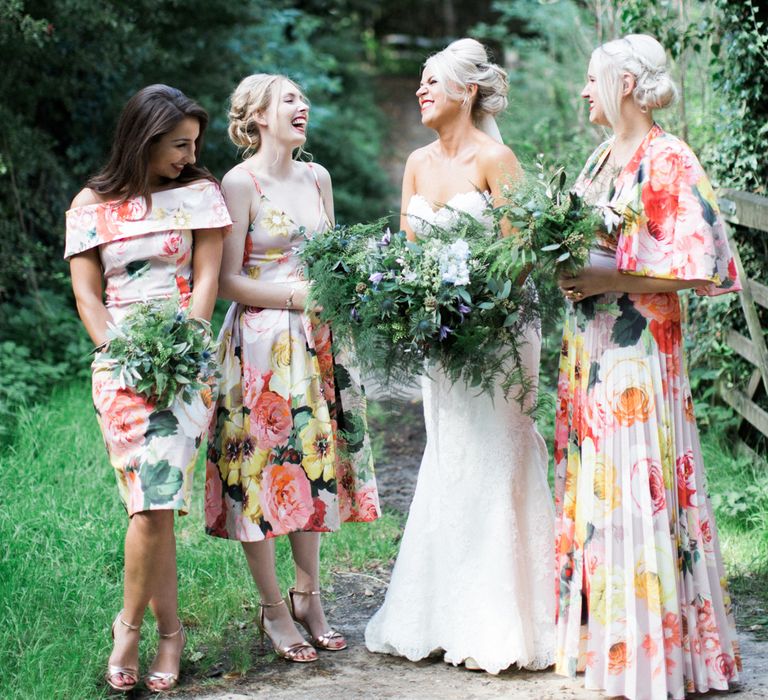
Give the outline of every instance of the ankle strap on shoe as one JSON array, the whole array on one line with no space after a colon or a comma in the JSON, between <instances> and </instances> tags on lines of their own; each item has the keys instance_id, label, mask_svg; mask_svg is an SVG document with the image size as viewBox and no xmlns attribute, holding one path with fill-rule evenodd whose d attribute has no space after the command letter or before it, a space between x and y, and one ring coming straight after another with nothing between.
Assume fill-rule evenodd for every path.
<instances>
[{"instance_id":1,"label":"ankle strap on shoe","mask_svg":"<svg viewBox=\"0 0 768 700\"><path fill-rule=\"evenodd\" d=\"M179 618L178 620L179 626L177 630L171 633L165 634L160 632L158 627L158 635L160 638L167 639L172 638L177 636L184 631L183 624Z\"/></svg>"},{"instance_id":2,"label":"ankle strap on shoe","mask_svg":"<svg viewBox=\"0 0 768 700\"><path fill-rule=\"evenodd\" d=\"M117 621L121 624L127 628L132 631L136 631L141 628L141 624L137 625L133 625L125 621L122 617L123 611L117 614Z\"/></svg>"},{"instance_id":3,"label":"ankle strap on shoe","mask_svg":"<svg viewBox=\"0 0 768 700\"><path fill-rule=\"evenodd\" d=\"M279 601L272 603L266 603L262 601L259 601L259 606L262 608L271 608L286 604L284 599L280 599Z\"/></svg>"},{"instance_id":4,"label":"ankle strap on shoe","mask_svg":"<svg viewBox=\"0 0 768 700\"><path fill-rule=\"evenodd\" d=\"M288 591L292 594L318 596L321 594L321 590L315 590L305 591L292 588Z\"/></svg>"}]
</instances>

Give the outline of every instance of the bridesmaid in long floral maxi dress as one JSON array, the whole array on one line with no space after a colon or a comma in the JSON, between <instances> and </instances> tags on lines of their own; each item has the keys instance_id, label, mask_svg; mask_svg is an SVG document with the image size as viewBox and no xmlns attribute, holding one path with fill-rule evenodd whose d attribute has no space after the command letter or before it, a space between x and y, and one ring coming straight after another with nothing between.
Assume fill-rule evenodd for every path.
<instances>
[{"instance_id":1,"label":"bridesmaid in long floral maxi dress","mask_svg":"<svg viewBox=\"0 0 768 700\"><path fill-rule=\"evenodd\" d=\"M670 103L675 92L666 70L664 49L650 36L634 35L604 44L593 53L583 97L589 100L591 122L612 127L615 135L592 153L574 189L605 209L607 226L587 269L559 283L570 303L564 331L559 377L555 443L557 532L557 672L570 675L585 670L585 687L636 700L686 697L686 693L729 688L739 675L739 650L711 507L706 494L703 464L683 355L678 290L693 287L699 294L718 294L741 289L713 191L691 148L653 123L652 109Z\"/></svg>"},{"instance_id":2,"label":"bridesmaid in long floral maxi dress","mask_svg":"<svg viewBox=\"0 0 768 700\"><path fill-rule=\"evenodd\" d=\"M365 399L353 368L332 352L330 329L304 310L308 290L295 249L306 235L320 235L331 223L333 208L330 178L325 168L294 160L293 152L305 143L309 108L298 86L283 76L259 74L244 79L231 97L230 135L234 143L253 155L224 176L224 193L233 218L233 233L226 243L220 281L221 296L234 300L221 331L222 386L210 437L206 486L206 523L210 535L241 541L261 598L258 626L272 640L276 653L291 661L314 661L318 653L302 639L293 620L305 627L315 648L330 650L346 648L345 638L328 627L319 599L319 533L337 529L342 521L370 522L380 515L367 427ZM296 566L296 585L283 601L275 574L273 537L288 534Z\"/></svg>"},{"instance_id":3,"label":"bridesmaid in long floral maxi dress","mask_svg":"<svg viewBox=\"0 0 768 700\"><path fill-rule=\"evenodd\" d=\"M175 297L191 317L209 318L215 302L223 233L231 223L220 189L208 171L194 164L208 118L205 111L176 89L156 84L140 91L126 104L118 124L110 161L76 198L67 214L66 256L71 262L72 282L80 315L96 346L105 345L108 323L119 323L137 302ZM113 625L114 646L105 680L115 691L130 692L138 683L138 649L140 628L147 604L151 605L161 637L157 655L144 682L152 692L168 691L176 685L185 637L178 615L173 511L188 512L195 459L213 410L212 387L194 393L188 401L178 394L169 408L160 411L151 399L123 387L98 352L93 363L93 400L121 497L130 518L125 540L124 604ZM106 304L101 298L106 284Z\"/></svg>"}]
</instances>

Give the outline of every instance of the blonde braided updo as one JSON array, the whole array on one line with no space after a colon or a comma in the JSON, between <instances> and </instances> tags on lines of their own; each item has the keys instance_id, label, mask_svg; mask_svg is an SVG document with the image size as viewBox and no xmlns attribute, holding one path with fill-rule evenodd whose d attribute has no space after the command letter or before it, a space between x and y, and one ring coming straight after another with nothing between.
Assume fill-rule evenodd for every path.
<instances>
[{"instance_id":1,"label":"blonde braided updo","mask_svg":"<svg viewBox=\"0 0 768 700\"><path fill-rule=\"evenodd\" d=\"M257 153L261 146L261 137L255 115L267 111L279 95L279 89L284 82L292 84L301 94L301 89L291 80L285 76L278 74L257 73L248 76L241 81L230 97L230 101L228 134L231 141L239 148L243 149L243 159Z\"/></svg>"},{"instance_id":2,"label":"blonde braided updo","mask_svg":"<svg viewBox=\"0 0 768 700\"><path fill-rule=\"evenodd\" d=\"M635 103L644 111L663 108L673 103L677 96L677 89L668 70L666 53L662 45L653 36L642 34L631 34L623 38L610 41L595 49L592 55L592 59L596 74L597 90L607 119L612 126L619 119L622 88L622 74L628 73L635 78L635 86L632 94Z\"/></svg>"},{"instance_id":3,"label":"blonde braided updo","mask_svg":"<svg viewBox=\"0 0 768 700\"><path fill-rule=\"evenodd\" d=\"M506 71L498 65L490 61L486 48L479 42L470 38L463 38L453 42L444 49L428 58L424 68L431 68L444 84L449 97L460 100L466 105L471 98L470 85L477 85L477 92L471 108L474 122L479 123L485 115L494 116L503 111L507 105L508 80Z\"/></svg>"}]
</instances>

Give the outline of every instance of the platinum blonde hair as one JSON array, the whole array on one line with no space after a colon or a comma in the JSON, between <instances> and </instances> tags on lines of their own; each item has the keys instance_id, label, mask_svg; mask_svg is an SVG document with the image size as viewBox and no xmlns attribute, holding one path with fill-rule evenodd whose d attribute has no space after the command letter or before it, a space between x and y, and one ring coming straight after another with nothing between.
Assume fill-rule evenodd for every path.
<instances>
[{"instance_id":1,"label":"platinum blonde hair","mask_svg":"<svg viewBox=\"0 0 768 700\"><path fill-rule=\"evenodd\" d=\"M482 123L485 116L493 117L503 111L507 105L508 80L506 71L498 65L490 61L486 48L479 42L470 38L463 38L453 42L444 49L428 58L424 65L425 69L429 67L444 84L447 95L453 99L460 100L466 105L472 98L469 85L477 85L477 92L471 107L472 118L476 124Z\"/></svg>"},{"instance_id":2,"label":"platinum blonde hair","mask_svg":"<svg viewBox=\"0 0 768 700\"><path fill-rule=\"evenodd\" d=\"M258 124L255 119L256 113L265 113L280 96L280 91L284 83L290 84L298 90L305 102L308 102L301 89L296 83L284 75L276 74L259 73L250 75L243 79L231 95L230 100L228 135L231 141L239 148L244 149L243 155L244 159L258 152L261 146L261 137Z\"/></svg>"},{"instance_id":3,"label":"platinum blonde hair","mask_svg":"<svg viewBox=\"0 0 768 700\"><path fill-rule=\"evenodd\" d=\"M646 111L663 108L673 103L679 93L668 71L666 52L660 43L650 35L640 34L632 34L619 39L610 41L595 49L592 54L592 64L595 71L597 91L607 119L612 126L619 120L622 88L622 74L628 73L635 77L635 87L632 94L634 101L642 111Z\"/></svg>"}]
</instances>

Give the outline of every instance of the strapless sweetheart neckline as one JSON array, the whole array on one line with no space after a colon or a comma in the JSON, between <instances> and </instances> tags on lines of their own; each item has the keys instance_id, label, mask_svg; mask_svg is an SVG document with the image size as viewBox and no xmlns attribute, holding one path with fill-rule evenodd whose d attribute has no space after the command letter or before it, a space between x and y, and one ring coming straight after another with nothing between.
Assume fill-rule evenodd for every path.
<instances>
[{"instance_id":1,"label":"strapless sweetheart neckline","mask_svg":"<svg viewBox=\"0 0 768 700\"><path fill-rule=\"evenodd\" d=\"M411 197L408 208L410 210L410 204L414 199L421 200L430 210L433 214L437 214L444 209L449 208L458 208L452 206L457 199L473 196L478 196L482 198L484 204L489 203L490 191L471 190L466 192L460 192L455 194L444 203L435 208L424 196L418 193L414 193Z\"/></svg>"}]
</instances>

